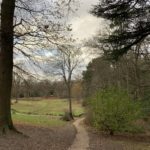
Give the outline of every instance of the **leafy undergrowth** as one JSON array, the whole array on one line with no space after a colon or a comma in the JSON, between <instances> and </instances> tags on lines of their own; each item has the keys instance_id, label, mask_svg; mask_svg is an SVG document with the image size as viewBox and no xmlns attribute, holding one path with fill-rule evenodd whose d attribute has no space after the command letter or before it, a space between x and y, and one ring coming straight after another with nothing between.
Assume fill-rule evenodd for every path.
<instances>
[{"instance_id":1,"label":"leafy undergrowth","mask_svg":"<svg viewBox=\"0 0 150 150\"><path fill-rule=\"evenodd\" d=\"M91 122L94 127L100 130L110 132L108 133L112 135L115 134L117 132L133 132L133 133L142 131L142 128L133 124L133 122L134 122L142 118L143 114L141 104L137 101L133 101L129 96L126 91L121 89L115 88L114 87L112 88L104 89L97 92L89 99L89 107L88 105L89 114L88 118L89 122Z\"/></svg>"}]
</instances>

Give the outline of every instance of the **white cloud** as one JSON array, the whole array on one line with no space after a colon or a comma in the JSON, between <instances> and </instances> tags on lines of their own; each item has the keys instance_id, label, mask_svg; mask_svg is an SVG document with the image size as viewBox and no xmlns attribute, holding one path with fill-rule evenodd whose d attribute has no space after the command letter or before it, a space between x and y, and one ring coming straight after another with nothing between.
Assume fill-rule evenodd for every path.
<instances>
[{"instance_id":1,"label":"white cloud","mask_svg":"<svg viewBox=\"0 0 150 150\"><path fill-rule=\"evenodd\" d=\"M79 18L74 19L71 23L72 23L72 30L73 28L72 32L75 38L78 38L80 40L86 39L91 37L96 34L97 30L98 31L100 27L100 19L97 18L92 16L93 15L87 14L86 15Z\"/></svg>"},{"instance_id":2,"label":"white cloud","mask_svg":"<svg viewBox=\"0 0 150 150\"><path fill-rule=\"evenodd\" d=\"M78 39L77 42L77 43L84 42L84 40L87 40L91 38L96 35L99 31L103 31L105 27L104 27L106 23L105 23L103 19L99 18L96 17L89 13L89 12L93 7L93 5L95 5L100 1L98 0L80 0L80 7L78 11L76 13L72 15L70 20L69 23L72 24L72 33L74 38ZM84 68L85 70L85 66L94 58L99 56L98 55L97 53L91 53L93 52L92 48L84 47L82 49L83 55L81 57Z\"/></svg>"},{"instance_id":3,"label":"white cloud","mask_svg":"<svg viewBox=\"0 0 150 150\"><path fill-rule=\"evenodd\" d=\"M83 40L91 37L96 34L96 32L102 28L103 27L103 23L102 19L96 17L90 14L89 12L93 7L93 5L95 5L100 1L98 0L80 0L80 7L78 11L79 12L75 12L77 13L73 15L69 23L73 24L72 25L72 29L73 29L72 33L74 37L80 39L78 40Z\"/></svg>"}]
</instances>

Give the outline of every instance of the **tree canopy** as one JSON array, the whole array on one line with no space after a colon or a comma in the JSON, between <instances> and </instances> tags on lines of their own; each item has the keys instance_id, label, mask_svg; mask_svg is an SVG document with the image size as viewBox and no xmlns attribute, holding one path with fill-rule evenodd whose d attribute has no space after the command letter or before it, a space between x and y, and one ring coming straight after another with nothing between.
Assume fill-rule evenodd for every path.
<instances>
[{"instance_id":1,"label":"tree canopy","mask_svg":"<svg viewBox=\"0 0 150 150\"><path fill-rule=\"evenodd\" d=\"M148 0L101 0L98 5L95 5L91 12L93 14L98 17L101 17L110 21L110 27L112 28L112 32L108 36L103 38L101 42L106 45L105 46L106 52L111 55L114 59L118 59L119 56L121 56L126 53L133 47L145 41L149 37L150 33L150 1ZM110 44L111 42L111 51L109 46L109 48L108 49L108 44Z\"/></svg>"}]
</instances>

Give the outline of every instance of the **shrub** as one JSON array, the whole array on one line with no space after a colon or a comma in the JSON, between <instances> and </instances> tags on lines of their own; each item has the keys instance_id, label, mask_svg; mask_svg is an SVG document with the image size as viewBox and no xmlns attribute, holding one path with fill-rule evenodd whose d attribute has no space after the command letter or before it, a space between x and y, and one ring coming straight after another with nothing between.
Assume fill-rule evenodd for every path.
<instances>
[{"instance_id":1,"label":"shrub","mask_svg":"<svg viewBox=\"0 0 150 150\"><path fill-rule=\"evenodd\" d=\"M102 90L97 92L89 101L89 110L92 114L91 115L91 121L93 125L101 130L107 131L112 135L117 131L127 131L129 127L131 127L133 122L141 117L141 110L140 105L138 102L134 101L131 100L125 91L114 88L110 88L108 89Z\"/></svg>"},{"instance_id":2,"label":"shrub","mask_svg":"<svg viewBox=\"0 0 150 150\"><path fill-rule=\"evenodd\" d=\"M144 117L149 117L150 115L150 100L143 100L141 104L142 104L144 115Z\"/></svg>"}]
</instances>

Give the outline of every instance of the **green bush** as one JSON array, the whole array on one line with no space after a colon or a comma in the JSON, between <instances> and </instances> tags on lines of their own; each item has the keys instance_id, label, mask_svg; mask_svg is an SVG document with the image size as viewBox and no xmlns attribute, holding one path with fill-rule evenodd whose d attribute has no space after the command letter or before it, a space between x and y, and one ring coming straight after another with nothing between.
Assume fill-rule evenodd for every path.
<instances>
[{"instance_id":1,"label":"green bush","mask_svg":"<svg viewBox=\"0 0 150 150\"><path fill-rule=\"evenodd\" d=\"M91 114L91 121L93 125L101 130L107 131L112 135L117 131L121 132L126 131L131 127L134 121L140 118L142 113L141 108L139 103L132 100L129 97L125 91L116 89L117 88L110 88L108 89L102 90L96 93L89 101L89 111Z\"/></svg>"},{"instance_id":2,"label":"green bush","mask_svg":"<svg viewBox=\"0 0 150 150\"><path fill-rule=\"evenodd\" d=\"M141 103L143 114L143 119L144 121L148 121L150 118L150 100L142 100Z\"/></svg>"}]
</instances>

